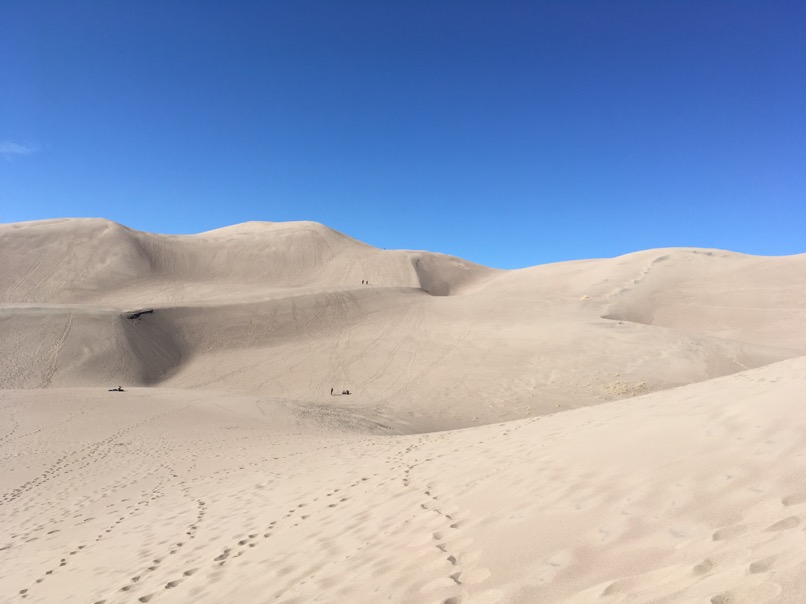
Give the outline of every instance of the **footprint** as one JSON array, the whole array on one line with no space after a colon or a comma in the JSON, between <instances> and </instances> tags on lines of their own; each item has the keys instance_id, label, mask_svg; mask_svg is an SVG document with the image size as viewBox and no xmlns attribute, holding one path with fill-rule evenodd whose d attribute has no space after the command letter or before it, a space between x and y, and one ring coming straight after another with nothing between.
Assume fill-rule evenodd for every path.
<instances>
[{"instance_id":1,"label":"footprint","mask_svg":"<svg viewBox=\"0 0 806 604\"><path fill-rule=\"evenodd\" d=\"M610 596L616 594L620 594L629 593L629 592L633 585L633 581L629 578L622 578L614 581L607 586L603 591L601 595L604 596Z\"/></svg>"},{"instance_id":2,"label":"footprint","mask_svg":"<svg viewBox=\"0 0 806 604\"><path fill-rule=\"evenodd\" d=\"M787 496L782 499L782 504L785 506L796 505L806 503L806 493L798 493Z\"/></svg>"},{"instance_id":3,"label":"footprint","mask_svg":"<svg viewBox=\"0 0 806 604\"><path fill-rule=\"evenodd\" d=\"M796 516L791 516L780 521L775 523L766 529L764 530L768 532L787 530L799 526L800 521Z\"/></svg>"},{"instance_id":4,"label":"footprint","mask_svg":"<svg viewBox=\"0 0 806 604\"><path fill-rule=\"evenodd\" d=\"M692 571L696 574L701 575L709 572L714 566L713 562L709 559L706 558L705 560L693 567Z\"/></svg>"},{"instance_id":5,"label":"footprint","mask_svg":"<svg viewBox=\"0 0 806 604\"><path fill-rule=\"evenodd\" d=\"M776 558L775 556L772 556L756 561L750 564L748 569L751 574L753 574L765 572L771 568Z\"/></svg>"},{"instance_id":6,"label":"footprint","mask_svg":"<svg viewBox=\"0 0 806 604\"><path fill-rule=\"evenodd\" d=\"M165 586L165 589L170 589L175 587L180 584L180 581L178 580L168 582Z\"/></svg>"},{"instance_id":7,"label":"footprint","mask_svg":"<svg viewBox=\"0 0 806 604\"><path fill-rule=\"evenodd\" d=\"M712 538L715 541L719 541L733 538L743 533L747 528L743 525L735 525L722 528L713 533Z\"/></svg>"}]
</instances>

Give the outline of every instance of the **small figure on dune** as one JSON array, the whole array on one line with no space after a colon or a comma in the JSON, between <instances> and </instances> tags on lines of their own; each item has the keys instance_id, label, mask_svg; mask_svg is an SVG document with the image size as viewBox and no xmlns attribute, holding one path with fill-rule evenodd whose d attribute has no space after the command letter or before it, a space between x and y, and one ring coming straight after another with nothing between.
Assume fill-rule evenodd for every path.
<instances>
[{"instance_id":1,"label":"small figure on dune","mask_svg":"<svg viewBox=\"0 0 806 604\"><path fill-rule=\"evenodd\" d=\"M362 283L362 285L365 283L363 279L361 283Z\"/></svg>"},{"instance_id":2,"label":"small figure on dune","mask_svg":"<svg viewBox=\"0 0 806 604\"><path fill-rule=\"evenodd\" d=\"M348 390L343 390L342 393L342 395L349 395L352 393Z\"/></svg>"},{"instance_id":3,"label":"small figure on dune","mask_svg":"<svg viewBox=\"0 0 806 604\"><path fill-rule=\"evenodd\" d=\"M334 389L332 386L330 390L330 395L333 396L334 390Z\"/></svg>"},{"instance_id":4,"label":"small figure on dune","mask_svg":"<svg viewBox=\"0 0 806 604\"><path fill-rule=\"evenodd\" d=\"M120 386L116 387L118 388L113 388L108 390L108 391L113 392L124 392L123 388Z\"/></svg>"}]
</instances>

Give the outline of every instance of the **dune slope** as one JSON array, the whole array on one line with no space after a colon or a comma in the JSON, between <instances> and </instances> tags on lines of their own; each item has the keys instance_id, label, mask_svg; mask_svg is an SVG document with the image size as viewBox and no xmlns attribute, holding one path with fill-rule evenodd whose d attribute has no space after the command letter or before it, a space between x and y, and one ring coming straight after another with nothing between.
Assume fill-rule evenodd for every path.
<instances>
[{"instance_id":1,"label":"dune slope","mask_svg":"<svg viewBox=\"0 0 806 604\"><path fill-rule=\"evenodd\" d=\"M723 602L798 602L806 587L803 558L806 491L802 485L804 433L801 408L806 372L802 358L698 384L549 416L446 432L394 437L386 426L346 409L290 405L280 400L197 390L136 389L112 396L95 389L0 391L0 414L9 430L2 443L4 490L1 501L0 590L10 602L220 602L224 601L337 602L597 602L626 601Z\"/></svg>"},{"instance_id":2,"label":"dune slope","mask_svg":"<svg viewBox=\"0 0 806 604\"><path fill-rule=\"evenodd\" d=\"M7 261L0 268L0 317L7 335L0 344L0 352L14 366L2 375L1 387L152 385L261 393L306 403L328 404L331 389L352 391L354 405L395 416L411 430L450 428L543 414L713 378L803 354L806 344L789 326L806 320L801 300L806 293L806 257L759 258L726 252L681 249L642 252L619 258L555 264L516 271L496 271L437 253L377 250L316 223L248 223L191 236L164 236L138 232L105 220L71 219L0 226L0 248ZM132 321L133 312L151 310Z\"/></svg>"},{"instance_id":3,"label":"dune slope","mask_svg":"<svg viewBox=\"0 0 806 604\"><path fill-rule=\"evenodd\" d=\"M772 258L690 248L649 250L623 256L499 271L428 251L379 250L316 223L249 223L188 236L155 235L96 218L0 225L0 593L3 602L431 602L440 604L547 602L800 602L806 586L802 557L806 508L802 399L806 380L806 255Z\"/></svg>"}]
</instances>

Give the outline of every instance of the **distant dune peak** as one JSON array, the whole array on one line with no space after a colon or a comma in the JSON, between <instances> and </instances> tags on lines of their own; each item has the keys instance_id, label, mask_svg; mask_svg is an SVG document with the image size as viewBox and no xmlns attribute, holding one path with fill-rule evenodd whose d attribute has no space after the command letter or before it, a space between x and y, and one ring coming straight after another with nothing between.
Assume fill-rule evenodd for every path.
<instances>
[{"instance_id":1,"label":"distant dune peak","mask_svg":"<svg viewBox=\"0 0 806 604\"><path fill-rule=\"evenodd\" d=\"M0 268L0 302L83 303L132 304L198 303L213 299L246 297L252 300L271 295L271 291L284 288L319 288L373 286L419 288L433 295L457 294L495 271L447 255L401 250L381 250L314 221L270 222L251 221L193 235L163 235L137 231L106 219L80 218L0 225L0 251L6 261Z\"/></svg>"},{"instance_id":2,"label":"distant dune peak","mask_svg":"<svg viewBox=\"0 0 806 604\"><path fill-rule=\"evenodd\" d=\"M264 221L248 221L206 231L199 233L200 235L223 234L269 234L273 232L284 231L295 231L302 232L309 231L347 237L345 234L335 230L321 223L313 221L284 221L280 222Z\"/></svg>"}]
</instances>

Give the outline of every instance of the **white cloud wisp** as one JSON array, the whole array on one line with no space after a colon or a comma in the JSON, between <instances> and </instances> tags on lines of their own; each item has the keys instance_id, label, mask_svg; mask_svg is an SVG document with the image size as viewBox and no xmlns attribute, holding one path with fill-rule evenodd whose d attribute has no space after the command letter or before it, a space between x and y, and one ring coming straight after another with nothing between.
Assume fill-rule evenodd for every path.
<instances>
[{"instance_id":1,"label":"white cloud wisp","mask_svg":"<svg viewBox=\"0 0 806 604\"><path fill-rule=\"evenodd\" d=\"M39 151L37 146L29 144L21 144L10 141L0 141L0 156L6 159L10 159L15 156L27 156Z\"/></svg>"}]
</instances>

